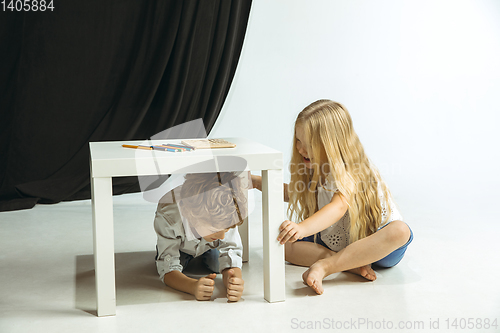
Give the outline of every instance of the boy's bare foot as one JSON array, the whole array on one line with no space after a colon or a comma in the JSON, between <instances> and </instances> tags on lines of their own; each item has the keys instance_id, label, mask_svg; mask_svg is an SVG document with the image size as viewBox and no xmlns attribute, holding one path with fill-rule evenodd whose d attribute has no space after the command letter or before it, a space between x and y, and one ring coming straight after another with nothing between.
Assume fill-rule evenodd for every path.
<instances>
[{"instance_id":1,"label":"boy's bare foot","mask_svg":"<svg viewBox=\"0 0 500 333\"><path fill-rule=\"evenodd\" d=\"M371 267L371 264L368 264L368 265L353 269L349 270L348 272L359 275L367 279L368 280L372 281L376 280L377 277L375 273Z\"/></svg>"},{"instance_id":2,"label":"boy's bare foot","mask_svg":"<svg viewBox=\"0 0 500 333\"><path fill-rule=\"evenodd\" d=\"M321 295L324 291L322 286L322 282L323 278L327 275L326 272L326 267L323 265L322 260L317 261L317 262L310 266L310 268L304 272L302 276L304 283L313 289L317 294Z\"/></svg>"}]
</instances>

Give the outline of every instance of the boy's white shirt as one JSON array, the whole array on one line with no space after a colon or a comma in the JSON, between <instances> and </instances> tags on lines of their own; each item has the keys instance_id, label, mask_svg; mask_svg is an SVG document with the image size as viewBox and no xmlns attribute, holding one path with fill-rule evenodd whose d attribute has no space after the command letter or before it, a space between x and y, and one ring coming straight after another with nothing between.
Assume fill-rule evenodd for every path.
<instances>
[{"instance_id":1,"label":"boy's white shirt","mask_svg":"<svg viewBox=\"0 0 500 333\"><path fill-rule=\"evenodd\" d=\"M226 268L235 267L242 268L242 245L240 236L237 227L229 229L223 240L217 240L212 242L208 242L203 238L199 239L193 233L188 221L183 217L178 207L174 202L172 195L164 197L170 204L160 202L157 209L154 223L157 236L158 257L156 261L158 272L162 281L165 274L173 270L177 270L182 272L183 268L180 262L180 251L196 257L204 253L210 249L217 248L219 251L219 268L221 272ZM176 202L180 196L180 187L185 181L184 175L175 175L171 180L169 186L176 198ZM240 184L243 188L250 188L249 180L245 172L241 172L234 181L239 178ZM248 203L248 191L246 191L247 201Z\"/></svg>"},{"instance_id":2,"label":"boy's white shirt","mask_svg":"<svg viewBox=\"0 0 500 333\"><path fill-rule=\"evenodd\" d=\"M240 236L236 227L228 230L225 235L224 239L211 242L206 241L204 238L198 239L188 240L187 235L191 230L185 228L182 222L178 208L176 204L167 204L157 209L154 224L155 230L157 234L157 243L158 257L156 260L157 270L162 281L165 274L175 270L182 271L183 267L180 263L180 251L195 257L199 256L211 249L217 248L219 251L219 268L221 272L226 268L235 267L242 268L242 245Z\"/></svg>"}]
</instances>

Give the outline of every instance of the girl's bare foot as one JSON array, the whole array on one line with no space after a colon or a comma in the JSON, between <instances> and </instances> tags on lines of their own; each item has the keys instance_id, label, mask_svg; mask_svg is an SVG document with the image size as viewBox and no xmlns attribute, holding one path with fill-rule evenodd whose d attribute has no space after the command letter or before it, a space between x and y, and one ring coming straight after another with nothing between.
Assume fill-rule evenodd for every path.
<instances>
[{"instance_id":1,"label":"girl's bare foot","mask_svg":"<svg viewBox=\"0 0 500 333\"><path fill-rule=\"evenodd\" d=\"M324 291L322 286L322 282L323 278L327 275L326 271L326 267L323 265L322 260L317 261L317 262L310 266L310 268L304 272L302 276L304 283L313 289L317 294L321 295Z\"/></svg>"},{"instance_id":2,"label":"girl's bare foot","mask_svg":"<svg viewBox=\"0 0 500 333\"><path fill-rule=\"evenodd\" d=\"M310 268L304 272L302 276L304 283L313 289L317 294L321 295L324 291L322 286L322 282L325 277L329 275L328 270L327 262L324 260L320 260L310 266ZM370 264L364 266L347 271L361 276L371 281L375 281L377 277Z\"/></svg>"},{"instance_id":3,"label":"girl's bare foot","mask_svg":"<svg viewBox=\"0 0 500 333\"><path fill-rule=\"evenodd\" d=\"M375 273L371 267L371 264L368 264L368 265L353 269L348 271L349 272L359 275L367 279L368 280L372 281L376 280L377 277Z\"/></svg>"}]
</instances>

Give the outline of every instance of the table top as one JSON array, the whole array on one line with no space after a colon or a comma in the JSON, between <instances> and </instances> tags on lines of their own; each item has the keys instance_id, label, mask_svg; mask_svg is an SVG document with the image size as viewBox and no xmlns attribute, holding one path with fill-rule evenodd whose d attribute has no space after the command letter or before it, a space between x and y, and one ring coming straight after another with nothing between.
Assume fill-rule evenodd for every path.
<instances>
[{"instance_id":1,"label":"table top","mask_svg":"<svg viewBox=\"0 0 500 333\"><path fill-rule=\"evenodd\" d=\"M168 152L153 150L134 149L121 147L123 144L134 145L156 145L170 143L178 143L182 140L159 140L90 142L90 160L92 177L115 177L124 176L166 174L197 172L260 170L282 169L282 152L253 141L243 138L222 138L236 144L235 148L202 149L186 152Z\"/></svg>"}]
</instances>

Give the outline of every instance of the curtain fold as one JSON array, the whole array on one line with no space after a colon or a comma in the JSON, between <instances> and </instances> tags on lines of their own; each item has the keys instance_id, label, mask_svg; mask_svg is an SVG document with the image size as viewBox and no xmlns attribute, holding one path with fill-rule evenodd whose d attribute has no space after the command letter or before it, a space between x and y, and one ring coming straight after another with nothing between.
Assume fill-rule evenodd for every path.
<instances>
[{"instance_id":1,"label":"curtain fold","mask_svg":"<svg viewBox=\"0 0 500 333\"><path fill-rule=\"evenodd\" d=\"M0 40L2 44L0 71L0 138L4 144L0 146L0 211L30 208L37 204L90 198L88 141L101 141L146 139L163 130L202 117L207 133L212 128L219 114L232 82L242 47L252 1L197 0L115 1L88 0L84 2L71 1L57 2L54 12L4 12L0 14ZM113 193L117 194L140 191L136 177L113 179Z\"/></svg>"}]
</instances>

